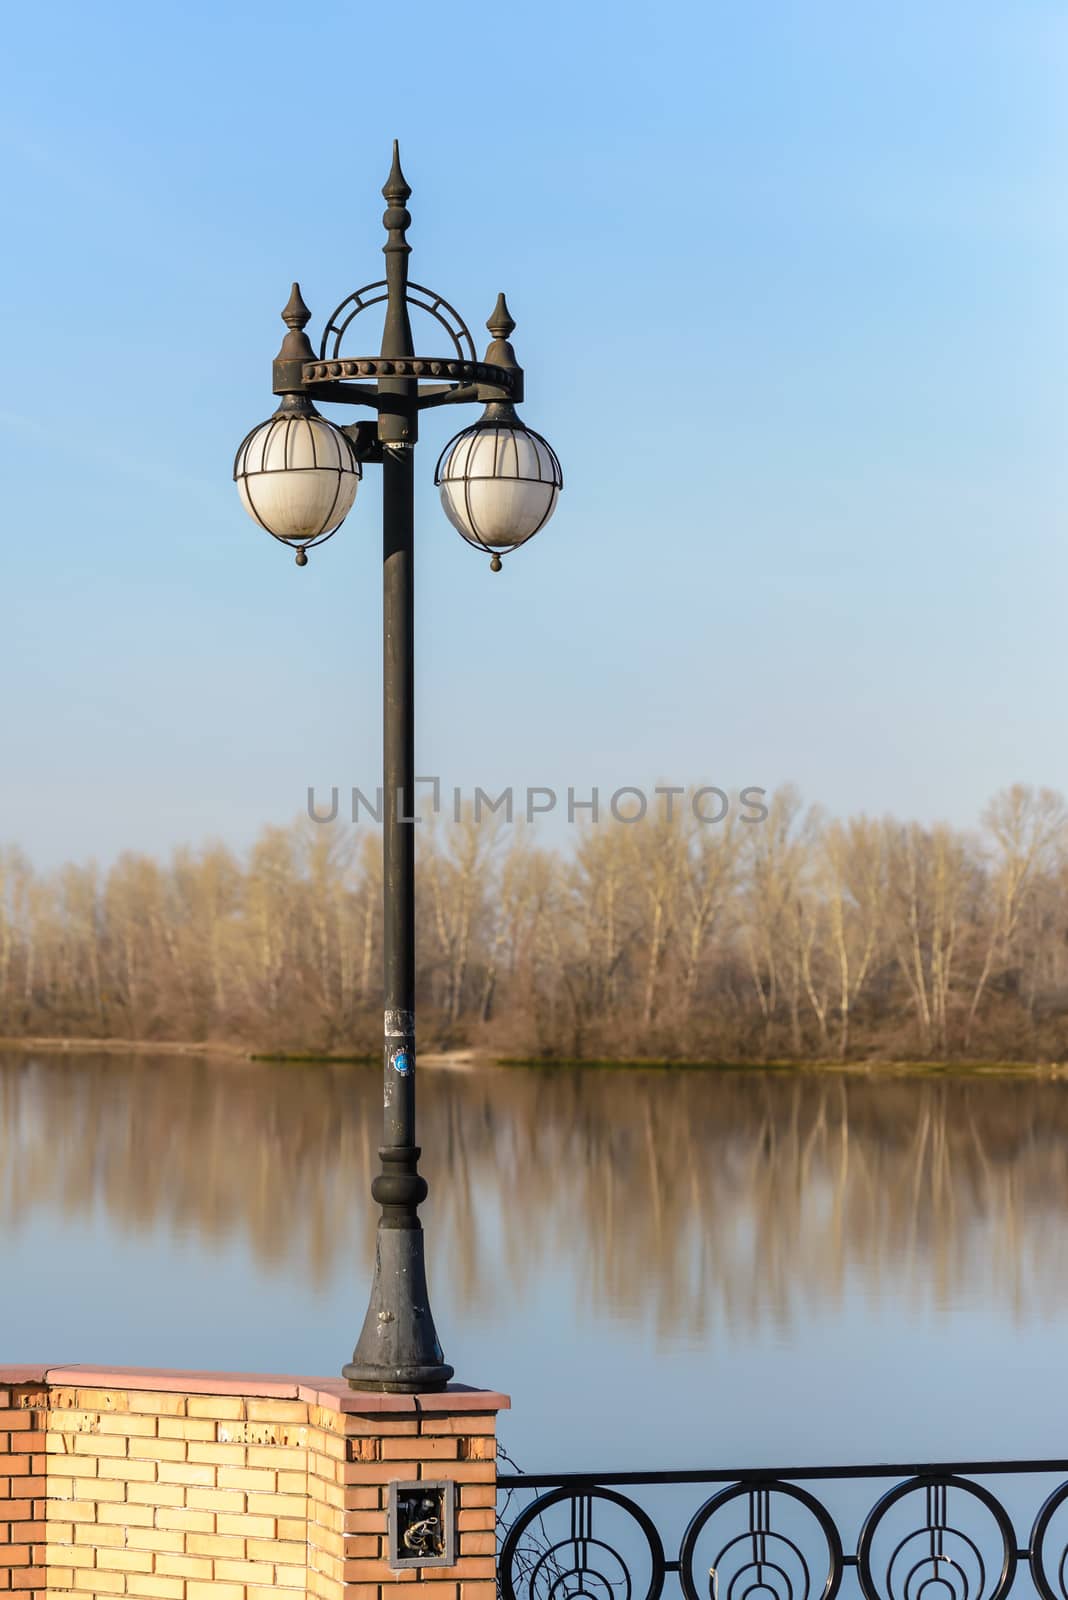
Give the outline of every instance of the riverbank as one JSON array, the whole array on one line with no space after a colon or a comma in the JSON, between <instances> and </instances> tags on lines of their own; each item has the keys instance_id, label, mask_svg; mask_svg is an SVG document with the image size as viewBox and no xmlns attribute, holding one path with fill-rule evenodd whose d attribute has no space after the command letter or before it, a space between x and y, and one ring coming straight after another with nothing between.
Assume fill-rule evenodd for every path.
<instances>
[{"instance_id":1,"label":"riverbank","mask_svg":"<svg viewBox=\"0 0 1068 1600\"><path fill-rule=\"evenodd\" d=\"M123 1038L24 1037L0 1037L0 1053L85 1055L89 1054L216 1057L250 1062L296 1065L379 1065L381 1057L370 1054L311 1052L268 1052L249 1046L215 1041L201 1042L161 1040L146 1041ZM500 1064L496 1058L471 1051L443 1052L426 1051L419 1054L420 1066L467 1070Z\"/></svg>"},{"instance_id":2,"label":"riverbank","mask_svg":"<svg viewBox=\"0 0 1068 1600\"><path fill-rule=\"evenodd\" d=\"M253 1053L249 1047L217 1042L163 1041L144 1041L125 1038L83 1038L32 1036L0 1037L0 1052L17 1053L83 1053L217 1055L240 1059L253 1059Z\"/></svg>"},{"instance_id":3,"label":"riverbank","mask_svg":"<svg viewBox=\"0 0 1068 1600\"><path fill-rule=\"evenodd\" d=\"M833 1060L703 1061L652 1059L608 1059L502 1057L476 1049L419 1052L420 1067L464 1072L516 1068L544 1070L625 1070L655 1072L771 1072L785 1074L829 1074L899 1076L956 1076L1011 1075L1056 1078L1068 1077L1068 1062L1047 1063L968 1060L927 1061L880 1059ZM378 1065L378 1055L307 1051L266 1051L250 1046L214 1041L193 1041L72 1038L38 1036L0 1038L0 1053L103 1054L216 1057L255 1063L286 1065Z\"/></svg>"}]
</instances>

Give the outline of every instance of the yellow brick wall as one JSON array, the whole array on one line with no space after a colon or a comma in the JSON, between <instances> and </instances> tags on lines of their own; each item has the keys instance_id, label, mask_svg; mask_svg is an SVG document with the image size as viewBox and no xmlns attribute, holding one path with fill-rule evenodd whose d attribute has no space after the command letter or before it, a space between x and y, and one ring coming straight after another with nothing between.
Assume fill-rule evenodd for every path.
<instances>
[{"instance_id":1,"label":"yellow brick wall","mask_svg":"<svg viewBox=\"0 0 1068 1600\"><path fill-rule=\"evenodd\" d=\"M50 1393L45 1445L47 1457L48 1589L97 1596L130 1595L162 1600L265 1600L276 1587L305 1589L307 1527L307 1407L305 1403L250 1398L56 1387Z\"/></svg>"},{"instance_id":2,"label":"yellow brick wall","mask_svg":"<svg viewBox=\"0 0 1068 1600\"><path fill-rule=\"evenodd\" d=\"M389 1600L398 1584L433 1585L425 1600L495 1600L495 1410L452 1413L400 1399L401 1411L360 1415L341 1407L354 1402L311 1391L309 1400L33 1383L0 1388L0 1591L29 1591L28 1600L66 1593L80 1600L128 1595L149 1600L278 1600L277 1591L295 1591L311 1600ZM458 1482L458 1562L453 1568L391 1570L387 1562L386 1515L390 1480L449 1478Z\"/></svg>"}]
</instances>

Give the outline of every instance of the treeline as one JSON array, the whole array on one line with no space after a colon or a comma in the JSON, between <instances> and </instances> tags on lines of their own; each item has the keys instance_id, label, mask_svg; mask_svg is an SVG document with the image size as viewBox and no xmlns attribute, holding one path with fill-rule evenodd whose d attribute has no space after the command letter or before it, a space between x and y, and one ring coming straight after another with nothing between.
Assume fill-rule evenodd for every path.
<instances>
[{"instance_id":1,"label":"treeline","mask_svg":"<svg viewBox=\"0 0 1068 1600\"><path fill-rule=\"evenodd\" d=\"M424 1048L478 1047L509 1056L743 1061L874 1058L1068 1059L1068 814L1060 794L1017 785L994 798L977 832L864 817L843 821L804 807L791 789L774 795L766 821L702 824L687 804L631 824L613 820L578 828L568 853L543 848L529 829L467 814L459 824L428 816L418 832L419 1035ZM15 848L0 852L0 1031L5 1035L240 1041L263 1047L375 1053L380 1043L381 874L379 834L375 830L301 820L288 828L268 827L244 860L222 846L177 851L167 864L126 853L105 873L73 864L41 876Z\"/></svg>"}]
</instances>

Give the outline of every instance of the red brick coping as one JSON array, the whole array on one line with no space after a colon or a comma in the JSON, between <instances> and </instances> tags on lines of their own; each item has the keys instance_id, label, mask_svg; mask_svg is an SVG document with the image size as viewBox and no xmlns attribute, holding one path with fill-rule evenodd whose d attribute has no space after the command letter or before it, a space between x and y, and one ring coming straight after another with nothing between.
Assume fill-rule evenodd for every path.
<instances>
[{"instance_id":1,"label":"red brick coping","mask_svg":"<svg viewBox=\"0 0 1068 1600\"><path fill-rule=\"evenodd\" d=\"M119 1389L165 1393L236 1395L258 1398L296 1399L319 1406L362 1415L447 1412L479 1412L511 1409L509 1395L451 1382L444 1391L415 1395L399 1395L354 1391L343 1378L126 1367L104 1367L76 1363L59 1365L0 1364L0 1386L28 1384Z\"/></svg>"}]
</instances>

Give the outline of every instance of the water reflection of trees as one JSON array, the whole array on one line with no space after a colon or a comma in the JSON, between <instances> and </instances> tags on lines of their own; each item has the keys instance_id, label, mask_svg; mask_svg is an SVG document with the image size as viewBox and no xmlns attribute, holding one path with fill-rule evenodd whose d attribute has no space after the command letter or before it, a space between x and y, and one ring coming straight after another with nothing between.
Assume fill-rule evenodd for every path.
<instances>
[{"instance_id":1,"label":"water reflection of trees","mask_svg":"<svg viewBox=\"0 0 1068 1600\"><path fill-rule=\"evenodd\" d=\"M1068 1207L1068 1088L1059 1082L997 1079L890 1080L741 1073L540 1072L511 1069L467 1074L423 1073L420 1086L424 1164L432 1183L433 1265L457 1296L519 1297L563 1276L578 1298L628 1319L680 1325L697 1338L720 1316L736 1327L787 1321L808 1304L838 1303L849 1287L877 1300L937 1304L975 1293L1030 1316L1052 1310L1068 1298L1063 1216ZM378 1134L380 1088L373 1070L157 1059L0 1057L0 1224L17 1232L41 1208L82 1219L95 1210L119 1234L162 1227L210 1247L244 1238L256 1260L323 1282L371 1256L374 1217L368 1196Z\"/></svg>"}]
</instances>

